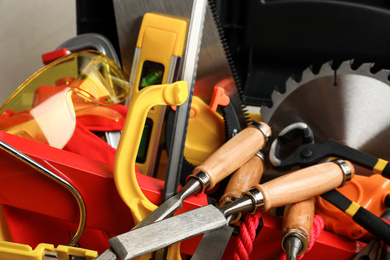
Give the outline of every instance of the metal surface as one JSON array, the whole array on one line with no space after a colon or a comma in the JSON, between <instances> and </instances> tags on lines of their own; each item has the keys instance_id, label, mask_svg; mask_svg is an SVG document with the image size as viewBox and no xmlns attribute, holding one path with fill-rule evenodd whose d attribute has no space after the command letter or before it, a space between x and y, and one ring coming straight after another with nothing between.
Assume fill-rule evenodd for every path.
<instances>
[{"instance_id":1,"label":"metal surface","mask_svg":"<svg viewBox=\"0 0 390 260\"><path fill-rule=\"evenodd\" d=\"M131 231L109 239L112 248L118 256L122 260L136 257L150 252L155 251L173 244L223 227L227 225L229 217L234 214L245 211L252 211L255 206L251 198L247 196L243 197L218 209L214 205L209 205L189 211L183 213L145 226L135 228Z\"/></svg>"},{"instance_id":2,"label":"metal surface","mask_svg":"<svg viewBox=\"0 0 390 260\"><path fill-rule=\"evenodd\" d=\"M183 70L181 79L187 81L189 97L182 105L177 108L174 125L171 148L168 164L163 195L163 199L164 201L176 194L179 183L183 160L185 139L186 141L188 123L190 115L192 99L198 67L199 55L202 39L204 25L205 13L207 5L207 0L194 0L192 5L191 18L189 25L187 41L184 59Z\"/></svg>"},{"instance_id":3,"label":"metal surface","mask_svg":"<svg viewBox=\"0 0 390 260\"><path fill-rule=\"evenodd\" d=\"M354 260L377 260L378 258L379 252L381 247L381 243L380 242L375 240L371 240L353 259ZM382 259L384 258L380 258L378 259Z\"/></svg>"},{"instance_id":4,"label":"metal surface","mask_svg":"<svg viewBox=\"0 0 390 260\"><path fill-rule=\"evenodd\" d=\"M109 241L112 247L120 259L124 260L133 258L165 247L189 238L223 227L226 223L226 219L223 213L213 206L209 205L204 207L183 213L178 215L129 232L110 239Z\"/></svg>"},{"instance_id":5,"label":"metal surface","mask_svg":"<svg viewBox=\"0 0 390 260\"><path fill-rule=\"evenodd\" d=\"M190 21L191 13L194 0L167 0L163 1L145 0L134 0L130 1L124 0L113 0L120 47L124 72L129 76L132 66L133 54L130 50L134 50L138 33L141 23L143 15L148 12L171 16ZM213 87L218 81L230 76L230 71L224 49L220 39L218 29L212 15L210 8L207 8L205 19L205 25L203 33L201 49L199 56L197 79L200 79L212 76L209 80L208 84ZM213 89L209 88L209 93L205 93L205 97L211 98Z\"/></svg>"},{"instance_id":6,"label":"metal surface","mask_svg":"<svg viewBox=\"0 0 390 260\"><path fill-rule=\"evenodd\" d=\"M200 193L204 193L205 191L209 189L211 183L210 176L206 173L202 171L194 170L193 171L187 178L188 181L193 178L199 181L199 182L202 186Z\"/></svg>"},{"instance_id":7,"label":"metal surface","mask_svg":"<svg viewBox=\"0 0 390 260\"><path fill-rule=\"evenodd\" d=\"M46 168L34 160L18 150L4 142L0 140L0 148L32 167L52 180L59 184L67 190L73 195L76 200L79 207L79 224L76 232L71 240L68 244L70 246L75 246L81 237L84 231L86 223L86 207L83 198L77 189L70 183L51 171Z\"/></svg>"},{"instance_id":8,"label":"metal surface","mask_svg":"<svg viewBox=\"0 0 390 260\"><path fill-rule=\"evenodd\" d=\"M251 212L252 213L253 213L258 210L261 211L263 210L265 204L264 197L263 193L258 190L257 188L254 188L250 190L246 192L245 191L245 195L249 197L251 199L255 206Z\"/></svg>"},{"instance_id":9,"label":"metal surface","mask_svg":"<svg viewBox=\"0 0 390 260\"><path fill-rule=\"evenodd\" d=\"M342 158L360 166L371 170L375 173L380 174L386 178L390 178L390 171L389 162L352 148L334 140L329 137L324 143L314 143L314 136L312 131L306 123L298 122L290 125L285 128L279 133L278 137L274 139L270 149L269 156L271 164L278 169L286 170L296 166L303 167L313 165L321 161L331 158ZM287 155L281 156L286 147L293 151ZM351 173L344 171L346 174L345 182L351 178ZM302 143L297 144L296 140L302 140Z\"/></svg>"},{"instance_id":10,"label":"metal surface","mask_svg":"<svg viewBox=\"0 0 390 260\"><path fill-rule=\"evenodd\" d=\"M322 64L320 71L315 75L309 67L303 72L301 81L297 82L291 77L286 83L286 93L280 93L276 91L272 94L273 107L261 107L261 113L264 119L273 128L273 133L277 134L287 126L298 121L306 123L312 129L317 142L323 142L328 138L332 138L344 144L361 151L386 160L390 159L388 148L390 144L390 126L389 122L390 114L390 90L388 77L389 71L382 70L374 74L370 72L371 64L362 64L358 69L352 69L350 60L341 64L336 70L332 70L330 63ZM360 173L364 169L359 169Z\"/></svg>"},{"instance_id":11,"label":"metal surface","mask_svg":"<svg viewBox=\"0 0 390 260\"><path fill-rule=\"evenodd\" d=\"M255 121L252 121L252 124L248 126L253 127L254 127L258 129L262 132L266 139L266 142L268 142L268 140L271 134L268 129L268 128L264 126L265 125L259 123Z\"/></svg>"},{"instance_id":12,"label":"metal surface","mask_svg":"<svg viewBox=\"0 0 390 260\"><path fill-rule=\"evenodd\" d=\"M155 222L163 219L174 214L182 205L184 200L193 194L198 192L202 190L202 186L200 182L195 178L191 178L189 181L177 194L166 201L150 214L132 229L135 229L146 226Z\"/></svg>"},{"instance_id":13,"label":"metal surface","mask_svg":"<svg viewBox=\"0 0 390 260\"><path fill-rule=\"evenodd\" d=\"M160 138L162 134L166 111L166 106L161 106L160 109L159 119L155 127L157 128L156 135L154 139L149 141L153 144L151 149L152 149L151 157L147 174L149 176L154 176L154 175L156 171L155 166L156 168L156 163L158 160L158 156L161 145ZM167 81L167 83L172 83L175 81L175 77L174 77L178 71L178 60L179 58L175 56L172 56Z\"/></svg>"},{"instance_id":14,"label":"metal surface","mask_svg":"<svg viewBox=\"0 0 390 260\"><path fill-rule=\"evenodd\" d=\"M228 225L227 225L219 229L205 233L200 242L194 254L192 255L191 260L217 260L221 259L223 255L227 245L234 230L234 228ZM227 219L227 223L231 223L232 215L229 215Z\"/></svg>"},{"instance_id":15,"label":"metal surface","mask_svg":"<svg viewBox=\"0 0 390 260\"><path fill-rule=\"evenodd\" d=\"M189 24L186 52L184 59L190 67L186 67L186 62L184 62L182 80L187 80L189 86L193 86L194 80L202 80L202 84L199 84L197 95L207 103L211 100L214 86L223 79L228 78L232 76L229 63L227 46L223 44L223 34L214 19L215 10L209 6L205 0L167 0L162 2L150 0L136 0L132 1L120 0L113 0L116 22L124 72L128 75L132 69L131 62L133 59L132 53L128 51L135 48L136 40L136 36L140 27L142 18L145 13L155 13L174 17L186 20ZM183 159L184 141L186 137L187 119L183 120L189 115L189 107L186 103L179 108L175 120L174 129L178 133L173 140L173 148L171 151L173 161L169 163L167 177L166 186L164 190L164 197L168 198L176 193L179 179L174 176L180 174ZM226 90L242 124L246 126L246 117L236 88L233 85ZM195 20L204 18L204 26L200 32L195 33L191 33L192 29L191 23L196 24L199 22L190 21L192 16ZM202 35L201 47L198 59L198 54L194 55L194 45L199 44L198 40ZM192 12L197 10L191 8L198 5L207 10L200 11L206 14ZM191 94L188 103L191 104ZM189 72L188 76L184 75ZM190 66L198 66L193 68Z\"/></svg>"},{"instance_id":16,"label":"metal surface","mask_svg":"<svg viewBox=\"0 0 390 260\"><path fill-rule=\"evenodd\" d=\"M256 208L256 204L255 203L249 195L248 197L245 193L242 197L218 209L227 217L234 214L242 212L251 212Z\"/></svg>"},{"instance_id":17,"label":"metal surface","mask_svg":"<svg viewBox=\"0 0 390 260\"><path fill-rule=\"evenodd\" d=\"M302 252L303 244L301 240L301 239L295 236L290 236L284 241L283 245L284 249L286 252L286 259L289 260L296 260L298 255L300 255L301 250Z\"/></svg>"},{"instance_id":18,"label":"metal surface","mask_svg":"<svg viewBox=\"0 0 390 260\"><path fill-rule=\"evenodd\" d=\"M70 51L74 52L75 51L85 50L89 48L94 49L108 56L120 66L120 61L116 53L114 48L111 43L107 38L100 34L94 33L89 33L85 34L81 34L66 41L56 48L59 49L66 48Z\"/></svg>"},{"instance_id":19,"label":"metal surface","mask_svg":"<svg viewBox=\"0 0 390 260\"><path fill-rule=\"evenodd\" d=\"M352 178L352 171L348 164L345 161L341 159L337 159L332 161L337 164L342 170L344 174L343 177L343 181L339 188L345 185L345 183L350 181Z\"/></svg>"},{"instance_id":20,"label":"metal surface","mask_svg":"<svg viewBox=\"0 0 390 260\"><path fill-rule=\"evenodd\" d=\"M112 248L109 248L106 250L95 259L98 260L116 260L118 257L116 253L114 252Z\"/></svg>"},{"instance_id":21,"label":"metal surface","mask_svg":"<svg viewBox=\"0 0 390 260\"><path fill-rule=\"evenodd\" d=\"M205 233L194 254L191 258L191 260L217 260L221 259L224 253L226 247L234 230L234 228L227 225L223 227L214 231L209 232Z\"/></svg>"}]
</instances>

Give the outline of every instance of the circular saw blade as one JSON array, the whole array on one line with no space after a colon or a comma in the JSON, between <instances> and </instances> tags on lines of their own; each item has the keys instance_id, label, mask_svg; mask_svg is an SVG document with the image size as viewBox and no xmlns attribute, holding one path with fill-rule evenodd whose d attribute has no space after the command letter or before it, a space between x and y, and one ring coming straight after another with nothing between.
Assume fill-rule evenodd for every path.
<instances>
[{"instance_id":1,"label":"circular saw blade","mask_svg":"<svg viewBox=\"0 0 390 260\"><path fill-rule=\"evenodd\" d=\"M344 61L336 70L332 69L331 63L323 64L318 73L314 74L310 67L303 72L301 81L297 82L291 77L286 83L286 93L280 93L276 91L272 94L273 107L261 107L261 113L264 119L272 128L275 137L284 127L299 121L304 122L313 130L316 142L323 142L328 138L332 138L351 147L380 158L390 160L390 112L390 92L389 71L383 70L376 73L371 72L372 64L363 64L356 69L352 69L352 61Z\"/></svg>"}]
</instances>

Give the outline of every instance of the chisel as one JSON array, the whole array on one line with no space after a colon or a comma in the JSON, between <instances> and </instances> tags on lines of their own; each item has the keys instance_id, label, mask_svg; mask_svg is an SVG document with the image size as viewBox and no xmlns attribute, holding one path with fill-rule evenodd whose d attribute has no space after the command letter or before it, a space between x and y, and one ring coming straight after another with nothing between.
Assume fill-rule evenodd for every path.
<instances>
[{"instance_id":1,"label":"chisel","mask_svg":"<svg viewBox=\"0 0 390 260\"><path fill-rule=\"evenodd\" d=\"M220 207L224 206L240 198L243 192L247 191L253 186L259 183L263 174L265 167L264 156L260 151L236 171L231 177L226 187L224 195L220 199L219 203ZM191 258L193 260L217 260L221 259L232 234L234 228L227 225L222 228L206 233L203 237L195 252ZM240 219L241 214L239 212L236 217L231 221L232 217L228 218L227 222L234 222Z\"/></svg>"},{"instance_id":2,"label":"chisel","mask_svg":"<svg viewBox=\"0 0 390 260\"><path fill-rule=\"evenodd\" d=\"M349 161L337 160L332 162L327 162L302 169L285 175L261 185L256 185L239 199L221 208L217 208L212 205L201 207L131 231L109 239L112 248L119 257L123 260L130 259L145 254L198 235L221 228L227 225L227 218L231 215L246 211L250 212L263 211L267 211L272 208L283 206L311 198L335 188L344 185L345 182L350 180L354 174L354 170L353 166Z\"/></svg>"},{"instance_id":3,"label":"chisel","mask_svg":"<svg viewBox=\"0 0 390 260\"><path fill-rule=\"evenodd\" d=\"M240 132L234 137L224 144L203 163L195 168L194 172L187 179L187 183L177 194L166 201L137 225L133 229L142 227L163 219L174 214L174 212L182 206L183 200L196 193L202 193L213 188L220 181L236 170L253 156L258 151L264 147L268 138L271 134L271 130L267 124L263 123L254 123Z\"/></svg>"},{"instance_id":4,"label":"chisel","mask_svg":"<svg viewBox=\"0 0 390 260\"><path fill-rule=\"evenodd\" d=\"M301 255L307 251L308 245L310 241L310 234L313 222L314 215L315 211L315 198L311 198L306 200L291 204L286 206L284 211L282 227L282 247L286 254L286 260L295 260L297 256Z\"/></svg>"},{"instance_id":5,"label":"chisel","mask_svg":"<svg viewBox=\"0 0 390 260\"><path fill-rule=\"evenodd\" d=\"M132 229L133 230L143 227L165 218L174 214L175 211L181 207L183 200L196 193L211 189L221 180L236 170L242 165L258 151L263 147L271 134L271 131L268 125L264 123L252 122L254 123L240 132L223 145L201 165L195 168L194 173L187 178L188 182L177 194L166 201ZM98 257L99 260L109 260L116 259L117 255L111 247Z\"/></svg>"}]
</instances>

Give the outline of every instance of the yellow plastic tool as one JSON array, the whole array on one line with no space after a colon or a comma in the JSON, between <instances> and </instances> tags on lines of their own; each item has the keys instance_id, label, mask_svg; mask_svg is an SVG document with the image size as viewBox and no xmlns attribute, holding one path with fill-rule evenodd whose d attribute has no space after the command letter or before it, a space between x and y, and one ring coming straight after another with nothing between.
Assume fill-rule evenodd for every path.
<instances>
[{"instance_id":1,"label":"yellow plastic tool","mask_svg":"<svg viewBox=\"0 0 390 260\"><path fill-rule=\"evenodd\" d=\"M141 140L144 125L150 108L157 105L179 105L185 102L188 96L187 81L179 81L171 84L157 85L151 86L138 91L134 91L131 101L129 105L129 109L117 150L115 158L114 169L114 178L116 187L122 199L130 209L135 224L137 224L158 207L148 200L141 190L136 179L135 164L138 150ZM175 245L176 249L172 246L169 253L173 255L174 251L176 255L168 259L180 259L180 254L179 245ZM144 256L144 259L150 259L150 256Z\"/></svg>"},{"instance_id":2,"label":"yellow plastic tool","mask_svg":"<svg viewBox=\"0 0 390 260\"><path fill-rule=\"evenodd\" d=\"M143 18L136 46L132 71L130 77L130 86L134 91L138 91L143 88L147 88L151 85L164 84L171 83L177 80L178 71L180 63L180 58L183 54L187 28L187 22L179 19L150 13L146 13ZM161 146L160 141L166 108L163 106L155 106L148 112L148 118L145 125L145 131L142 143L138 154L137 163L140 173L151 176L155 176L155 172L159 150Z\"/></svg>"},{"instance_id":3,"label":"yellow plastic tool","mask_svg":"<svg viewBox=\"0 0 390 260\"><path fill-rule=\"evenodd\" d=\"M33 250L30 246L21 244L3 241L0 241L0 259L5 260L40 260L45 259L45 255L51 259L71 259L70 256L76 256L83 257L87 260L92 260L98 257L98 252L93 250L89 250L81 248L59 245L56 249L53 245L41 243Z\"/></svg>"},{"instance_id":4,"label":"yellow plastic tool","mask_svg":"<svg viewBox=\"0 0 390 260\"><path fill-rule=\"evenodd\" d=\"M198 97L194 96L192 100L191 108L184 153L185 158L192 164L196 166L201 164L215 152L218 148L224 144L225 140L225 131L223 117L216 112L211 110L209 106L202 100Z\"/></svg>"}]
</instances>

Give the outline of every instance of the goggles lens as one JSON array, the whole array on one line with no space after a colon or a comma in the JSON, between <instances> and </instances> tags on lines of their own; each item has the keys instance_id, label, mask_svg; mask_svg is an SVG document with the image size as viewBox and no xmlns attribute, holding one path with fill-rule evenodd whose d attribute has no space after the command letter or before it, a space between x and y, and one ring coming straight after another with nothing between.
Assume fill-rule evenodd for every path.
<instances>
[{"instance_id":1,"label":"goggles lens","mask_svg":"<svg viewBox=\"0 0 390 260\"><path fill-rule=\"evenodd\" d=\"M75 129L77 115L96 114L98 110L99 115L117 120L121 115L106 107L124 102L130 93L129 85L117 64L108 57L96 51L82 51L61 58L42 68L21 85L5 102L0 108L0 130L6 132L60 148L67 144Z\"/></svg>"}]
</instances>

